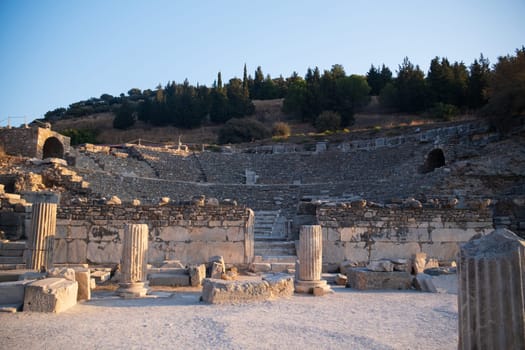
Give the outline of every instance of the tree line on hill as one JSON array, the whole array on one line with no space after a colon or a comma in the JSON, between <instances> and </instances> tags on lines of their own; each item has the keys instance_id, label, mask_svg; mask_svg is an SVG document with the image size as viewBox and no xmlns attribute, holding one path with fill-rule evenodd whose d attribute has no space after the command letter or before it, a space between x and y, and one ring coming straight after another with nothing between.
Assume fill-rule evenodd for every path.
<instances>
[{"instance_id":1,"label":"tree line on hill","mask_svg":"<svg viewBox=\"0 0 525 350\"><path fill-rule=\"evenodd\" d=\"M294 72L289 78L265 76L258 66L253 77L248 74L245 64L242 79L235 77L223 84L220 71L212 87L201 85L193 86L186 80L182 83L168 82L164 87L159 84L155 90L134 88L116 98L108 94L71 104L68 108L58 108L45 114L45 120L51 120L107 112L115 112L114 128L126 129L139 120L157 126L171 125L183 128L195 128L207 123L222 124L233 118L240 118L254 114L253 100L284 98L283 111L305 122L325 125L318 120L325 111L337 116L331 128L341 128L352 124L355 113L368 104L370 96L377 96L383 110L391 112L423 113L440 118L450 118L459 113L469 111L481 111L502 124L510 117L525 113L525 47L516 50L514 55L501 56L492 68L489 61L482 55L467 67L463 62L450 62L446 57L432 59L427 75L407 58L399 65L395 77L390 69L384 65L380 67L371 66L366 75L348 75L342 65L337 64L321 73L318 67L308 69L304 77Z\"/></svg>"}]
</instances>

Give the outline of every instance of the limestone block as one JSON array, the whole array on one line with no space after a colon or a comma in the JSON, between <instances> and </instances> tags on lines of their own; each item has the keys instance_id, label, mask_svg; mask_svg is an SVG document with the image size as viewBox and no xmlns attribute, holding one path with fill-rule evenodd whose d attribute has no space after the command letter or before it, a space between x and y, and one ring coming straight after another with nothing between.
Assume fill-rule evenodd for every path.
<instances>
[{"instance_id":1,"label":"limestone block","mask_svg":"<svg viewBox=\"0 0 525 350\"><path fill-rule=\"evenodd\" d=\"M347 271L348 279L347 287L354 288L360 290L394 289L399 290L410 289L412 283L412 279L409 273L405 272L376 272L370 271L365 268L354 268Z\"/></svg>"},{"instance_id":2,"label":"limestone block","mask_svg":"<svg viewBox=\"0 0 525 350\"><path fill-rule=\"evenodd\" d=\"M190 286L190 276L186 274L178 274L158 273L148 275L149 284L152 286L170 286L174 287L183 286Z\"/></svg>"},{"instance_id":3,"label":"limestone block","mask_svg":"<svg viewBox=\"0 0 525 350\"><path fill-rule=\"evenodd\" d=\"M255 273L266 272L270 272L272 269L272 265L269 263L252 263L251 265L250 263L249 269L250 271Z\"/></svg>"},{"instance_id":4,"label":"limestone block","mask_svg":"<svg viewBox=\"0 0 525 350\"><path fill-rule=\"evenodd\" d=\"M340 273L336 275L335 282L336 285L346 285L348 280L347 276L343 274Z\"/></svg>"},{"instance_id":5,"label":"limestone block","mask_svg":"<svg viewBox=\"0 0 525 350\"><path fill-rule=\"evenodd\" d=\"M68 242L67 247L67 263L74 264L85 263L87 260L87 244L85 240L77 239L73 239L72 241Z\"/></svg>"},{"instance_id":6,"label":"limestone block","mask_svg":"<svg viewBox=\"0 0 525 350\"><path fill-rule=\"evenodd\" d=\"M119 228L111 226L107 226L107 224L102 224L99 226L92 226L88 234L88 240L91 242L108 242L118 240L120 240L122 236L120 232ZM115 222L112 223L115 224Z\"/></svg>"},{"instance_id":7,"label":"limestone block","mask_svg":"<svg viewBox=\"0 0 525 350\"><path fill-rule=\"evenodd\" d=\"M75 268L75 279L78 284L78 292L77 299L78 301L83 300L91 300L91 277L90 270L86 268Z\"/></svg>"},{"instance_id":8,"label":"limestone block","mask_svg":"<svg viewBox=\"0 0 525 350\"><path fill-rule=\"evenodd\" d=\"M75 270L71 268L61 267L57 267L49 269L48 273L48 277L51 278L53 277L58 278L63 278L71 281L75 281Z\"/></svg>"},{"instance_id":9,"label":"limestone block","mask_svg":"<svg viewBox=\"0 0 525 350\"><path fill-rule=\"evenodd\" d=\"M93 278L94 279L96 283L101 283L106 281L109 280L111 274L109 271L105 271L97 270L98 271L93 271L91 274L91 278Z\"/></svg>"},{"instance_id":10,"label":"limestone block","mask_svg":"<svg viewBox=\"0 0 525 350\"><path fill-rule=\"evenodd\" d=\"M203 281L205 277L206 279L206 268L204 264L201 264L197 265L191 265L188 270L190 278L190 282L191 286L201 286Z\"/></svg>"},{"instance_id":11,"label":"limestone block","mask_svg":"<svg viewBox=\"0 0 525 350\"><path fill-rule=\"evenodd\" d=\"M293 296L294 290L294 281L292 277L288 275L278 273L280 274L272 274L264 275L262 279L268 283L269 288L271 297L277 298L278 297L289 297Z\"/></svg>"},{"instance_id":12,"label":"limestone block","mask_svg":"<svg viewBox=\"0 0 525 350\"><path fill-rule=\"evenodd\" d=\"M414 273L416 275L424 272L426 264L427 257L427 253L417 253L413 255L412 260L412 269Z\"/></svg>"},{"instance_id":13,"label":"limestone block","mask_svg":"<svg viewBox=\"0 0 525 350\"><path fill-rule=\"evenodd\" d=\"M361 235L367 232L368 229L364 227L346 227L339 229L340 231L340 240L343 241L353 242L357 242L361 241Z\"/></svg>"},{"instance_id":14,"label":"limestone block","mask_svg":"<svg viewBox=\"0 0 525 350\"><path fill-rule=\"evenodd\" d=\"M271 271L275 273L281 273L291 269L294 269L295 267L295 263L289 263L278 262L274 263L271 263Z\"/></svg>"},{"instance_id":15,"label":"limestone block","mask_svg":"<svg viewBox=\"0 0 525 350\"><path fill-rule=\"evenodd\" d=\"M116 196L112 196L106 203L108 205L121 205L122 203L121 199L120 198Z\"/></svg>"},{"instance_id":16,"label":"limestone block","mask_svg":"<svg viewBox=\"0 0 525 350\"><path fill-rule=\"evenodd\" d=\"M351 260L344 260L346 261L342 261L339 265L339 270L341 274L346 275L347 275L347 273L348 269L356 267L360 266L359 265L359 263L355 261Z\"/></svg>"},{"instance_id":17,"label":"limestone block","mask_svg":"<svg viewBox=\"0 0 525 350\"><path fill-rule=\"evenodd\" d=\"M27 285L35 281L33 280L20 280L16 281L2 282L0 284L0 305L5 304L23 304L24 300L25 289L26 285Z\"/></svg>"},{"instance_id":18,"label":"limestone block","mask_svg":"<svg viewBox=\"0 0 525 350\"><path fill-rule=\"evenodd\" d=\"M113 242L99 242L101 243L93 242L89 242L87 246L87 260L91 263L97 263L101 264L108 263L120 263L122 252L122 244Z\"/></svg>"},{"instance_id":19,"label":"limestone block","mask_svg":"<svg viewBox=\"0 0 525 350\"><path fill-rule=\"evenodd\" d=\"M381 272L392 272L394 269L394 264L389 260L372 260L374 261L370 261L368 265L366 266L368 270L372 271Z\"/></svg>"},{"instance_id":20,"label":"limestone block","mask_svg":"<svg viewBox=\"0 0 525 350\"><path fill-rule=\"evenodd\" d=\"M216 304L233 303L268 300L272 295L267 281L229 281L217 279L212 279L206 278L203 282L203 291L202 300L207 303Z\"/></svg>"},{"instance_id":21,"label":"limestone block","mask_svg":"<svg viewBox=\"0 0 525 350\"><path fill-rule=\"evenodd\" d=\"M210 270L210 275L212 279L220 279L225 270L224 264L219 262L212 262Z\"/></svg>"},{"instance_id":22,"label":"limestone block","mask_svg":"<svg viewBox=\"0 0 525 350\"><path fill-rule=\"evenodd\" d=\"M413 283L416 289L420 291L433 293L437 293L437 290L433 283L433 281L432 276L428 275L424 273L418 273L414 278Z\"/></svg>"},{"instance_id":23,"label":"limestone block","mask_svg":"<svg viewBox=\"0 0 525 350\"><path fill-rule=\"evenodd\" d=\"M340 241L341 239L341 234L337 228L323 227L322 230L323 240L326 241Z\"/></svg>"},{"instance_id":24,"label":"limestone block","mask_svg":"<svg viewBox=\"0 0 525 350\"><path fill-rule=\"evenodd\" d=\"M55 239L54 242L53 255L53 259L54 263L67 263L67 243L66 239Z\"/></svg>"},{"instance_id":25,"label":"limestone block","mask_svg":"<svg viewBox=\"0 0 525 350\"><path fill-rule=\"evenodd\" d=\"M162 227L158 229L159 231L158 238L164 241L173 241L182 242L187 241L191 239L190 231L186 227L176 226L169 226L167 227Z\"/></svg>"},{"instance_id":26,"label":"limestone block","mask_svg":"<svg viewBox=\"0 0 525 350\"><path fill-rule=\"evenodd\" d=\"M453 242L433 242L435 243L424 244L426 243L421 244L421 248L422 252L426 253L428 257L436 258L440 261L450 261L455 260L457 255L459 251L459 243Z\"/></svg>"},{"instance_id":27,"label":"limestone block","mask_svg":"<svg viewBox=\"0 0 525 350\"><path fill-rule=\"evenodd\" d=\"M333 263L338 264L345 260L349 260L366 263L369 259L368 254L368 249L365 242L326 242L326 244L323 244L323 263Z\"/></svg>"},{"instance_id":28,"label":"limestone block","mask_svg":"<svg viewBox=\"0 0 525 350\"><path fill-rule=\"evenodd\" d=\"M160 266L163 268L185 268L183 264L182 264L180 260L164 260L162 265Z\"/></svg>"},{"instance_id":29,"label":"limestone block","mask_svg":"<svg viewBox=\"0 0 525 350\"><path fill-rule=\"evenodd\" d=\"M420 248L419 244L415 242L399 243L375 242L372 247L371 252L370 259L373 260L387 259L404 258L409 258L416 253L420 252Z\"/></svg>"},{"instance_id":30,"label":"limestone block","mask_svg":"<svg viewBox=\"0 0 525 350\"><path fill-rule=\"evenodd\" d=\"M451 228L436 228L431 231L432 241L435 242L466 242L470 240L474 236L481 232L480 231L486 234L491 232L493 228L487 228L486 230L482 230L470 228L469 229Z\"/></svg>"},{"instance_id":31,"label":"limestone block","mask_svg":"<svg viewBox=\"0 0 525 350\"><path fill-rule=\"evenodd\" d=\"M58 313L64 311L77 304L78 283L76 282L60 278L46 278L32 283L26 286L23 311L44 312L49 312Z\"/></svg>"},{"instance_id":32,"label":"limestone block","mask_svg":"<svg viewBox=\"0 0 525 350\"><path fill-rule=\"evenodd\" d=\"M214 255L219 255L223 256L225 261L231 264L244 264L244 259L245 249L244 242L208 242L209 252ZM207 260L201 260L202 262Z\"/></svg>"}]
</instances>

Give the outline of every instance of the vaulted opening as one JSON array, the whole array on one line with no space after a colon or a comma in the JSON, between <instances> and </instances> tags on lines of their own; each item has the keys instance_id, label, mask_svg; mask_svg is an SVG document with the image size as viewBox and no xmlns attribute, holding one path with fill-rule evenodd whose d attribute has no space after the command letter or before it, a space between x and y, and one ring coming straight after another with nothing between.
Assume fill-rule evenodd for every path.
<instances>
[{"instance_id":1,"label":"vaulted opening","mask_svg":"<svg viewBox=\"0 0 525 350\"><path fill-rule=\"evenodd\" d=\"M421 170L422 173L426 173L431 172L438 168L445 166L445 157L443 152L441 148L436 148L429 152L426 158L425 162L422 167Z\"/></svg>"},{"instance_id":2,"label":"vaulted opening","mask_svg":"<svg viewBox=\"0 0 525 350\"><path fill-rule=\"evenodd\" d=\"M48 158L63 158L64 156L64 148L62 143L55 137L50 137L45 141L43 149L43 159Z\"/></svg>"}]
</instances>

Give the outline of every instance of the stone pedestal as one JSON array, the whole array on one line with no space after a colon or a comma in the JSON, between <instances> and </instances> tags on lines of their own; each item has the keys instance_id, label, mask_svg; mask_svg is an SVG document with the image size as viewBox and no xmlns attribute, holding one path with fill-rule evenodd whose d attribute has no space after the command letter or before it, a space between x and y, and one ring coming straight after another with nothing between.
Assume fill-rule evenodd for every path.
<instances>
[{"instance_id":1,"label":"stone pedestal","mask_svg":"<svg viewBox=\"0 0 525 350\"><path fill-rule=\"evenodd\" d=\"M142 297L146 295L148 290L146 285L147 263L148 237L148 226L145 224L126 224L124 233L122 257L120 268L121 268L121 279L117 293L122 297Z\"/></svg>"},{"instance_id":2,"label":"stone pedestal","mask_svg":"<svg viewBox=\"0 0 525 350\"><path fill-rule=\"evenodd\" d=\"M32 207L32 217L30 227L30 236L28 237L29 257L27 265L27 268L40 271L46 271L52 267L53 261L53 253L54 239L56 227L56 220L57 204L53 203L34 203Z\"/></svg>"},{"instance_id":3,"label":"stone pedestal","mask_svg":"<svg viewBox=\"0 0 525 350\"><path fill-rule=\"evenodd\" d=\"M458 296L459 328L459 340L458 349L525 349L525 309L524 305L525 281L523 273L525 269L525 242L510 231L503 229L499 229L486 236L478 239L474 239L461 246L459 255L458 274L459 285Z\"/></svg>"},{"instance_id":4,"label":"stone pedestal","mask_svg":"<svg viewBox=\"0 0 525 350\"><path fill-rule=\"evenodd\" d=\"M321 280L322 266L322 230L320 225L305 225L300 227L299 252L298 250L299 263L295 285L295 291L299 293L313 293L314 288L321 287L329 291L330 289L325 280Z\"/></svg>"}]
</instances>

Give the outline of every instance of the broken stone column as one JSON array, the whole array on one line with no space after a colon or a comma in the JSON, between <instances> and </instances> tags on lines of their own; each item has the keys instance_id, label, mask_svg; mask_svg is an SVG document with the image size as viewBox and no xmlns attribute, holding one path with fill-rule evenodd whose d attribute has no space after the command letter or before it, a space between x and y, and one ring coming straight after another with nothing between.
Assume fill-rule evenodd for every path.
<instances>
[{"instance_id":1,"label":"broken stone column","mask_svg":"<svg viewBox=\"0 0 525 350\"><path fill-rule=\"evenodd\" d=\"M313 293L314 289L323 288L326 292L330 291L326 280L321 280L322 266L322 230L320 225L303 225L300 229L299 250L298 254L299 260L299 265L296 283L295 284L295 291L301 293Z\"/></svg>"},{"instance_id":2,"label":"broken stone column","mask_svg":"<svg viewBox=\"0 0 525 350\"><path fill-rule=\"evenodd\" d=\"M46 271L52 267L53 261L53 249L56 226L57 203L34 203L32 206L32 216L30 228L30 235L28 244L29 250L29 257L26 268L41 271Z\"/></svg>"},{"instance_id":3,"label":"broken stone column","mask_svg":"<svg viewBox=\"0 0 525 350\"><path fill-rule=\"evenodd\" d=\"M459 344L458 349L525 349L525 301L523 297L525 290L525 280L522 275L525 268L525 242L508 229L497 229L488 235L477 239L473 239L461 246L459 254L458 275L459 286L458 295L459 329Z\"/></svg>"},{"instance_id":4,"label":"broken stone column","mask_svg":"<svg viewBox=\"0 0 525 350\"><path fill-rule=\"evenodd\" d=\"M147 266L148 234L148 226L145 224L126 224L124 230L123 247L121 263L121 278L117 292L122 297L142 297L146 295L148 290L145 286L146 282Z\"/></svg>"}]
</instances>

